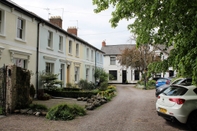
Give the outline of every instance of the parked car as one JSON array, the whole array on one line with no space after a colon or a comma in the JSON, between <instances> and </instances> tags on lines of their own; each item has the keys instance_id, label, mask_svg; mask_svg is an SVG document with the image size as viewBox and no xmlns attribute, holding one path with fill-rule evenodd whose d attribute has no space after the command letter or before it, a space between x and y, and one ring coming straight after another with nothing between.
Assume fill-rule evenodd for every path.
<instances>
[{"instance_id":1,"label":"parked car","mask_svg":"<svg viewBox=\"0 0 197 131\"><path fill-rule=\"evenodd\" d=\"M157 88L165 84L169 84L168 85L170 84L170 79L168 78L161 78L157 80L156 83L156 88Z\"/></svg>"},{"instance_id":2,"label":"parked car","mask_svg":"<svg viewBox=\"0 0 197 131\"><path fill-rule=\"evenodd\" d=\"M169 86L174 84L181 85L189 86L192 85L192 78L179 78L175 80L169 84L165 84L157 88L156 89L155 95L156 97L168 88Z\"/></svg>"},{"instance_id":3,"label":"parked car","mask_svg":"<svg viewBox=\"0 0 197 131\"><path fill-rule=\"evenodd\" d=\"M158 114L158 115L162 117L168 121L173 121L171 122L177 121L181 123L189 124L187 125L193 130L197 130L197 105L197 90L196 86L192 85L193 86L174 85L171 85L170 87L166 89L163 93L159 95L157 100L156 103L156 110Z\"/></svg>"}]
</instances>

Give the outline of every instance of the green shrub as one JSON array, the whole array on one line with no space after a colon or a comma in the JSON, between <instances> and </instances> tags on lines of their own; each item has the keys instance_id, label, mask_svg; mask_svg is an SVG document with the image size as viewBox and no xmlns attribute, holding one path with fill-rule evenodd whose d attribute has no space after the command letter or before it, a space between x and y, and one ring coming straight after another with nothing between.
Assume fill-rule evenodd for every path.
<instances>
[{"instance_id":1,"label":"green shrub","mask_svg":"<svg viewBox=\"0 0 197 131\"><path fill-rule=\"evenodd\" d=\"M78 83L79 88L80 88L84 90L93 90L95 88L94 84L89 82L86 80L81 79Z\"/></svg>"},{"instance_id":2,"label":"green shrub","mask_svg":"<svg viewBox=\"0 0 197 131\"><path fill-rule=\"evenodd\" d=\"M107 89L108 85L108 82L102 82L100 86L99 90L103 91Z\"/></svg>"},{"instance_id":3,"label":"green shrub","mask_svg":"<svg viewBox=\"0 0 197 131\"><path fill-rule=\"evenodd\" d=\"M149 80L147 84L147 86L155 86L156 82L155 80Z\"/></svg>"},{"instance_id":4,"label":"green shrub","mask_svg":"<svg viewBox=\"0 0 197 131\"><path fill-rule=\"evenodd\" d=\"M48 109L45 105L39 104L31 104L30 103L29 108L35 111L40 110L42 110L47 111Z\"/></svg>"},{"instance_id":5,"label":"green shrub","mask_svg":"<svg viewBox=\"0 0 197 131\"><path fill-rule=\"evenodd\" d=\"M30 87L30 95L33 99L35 95L35 89L33 84L31 84Z\"/></svg>"},{"instance_id":6,"label":"green shrub","mask_svg":"<svg viewBox=\"0 0 197 131\"><path fill-rule=\"evenodd\" d=\"M78 105L74 104L73 105L67 104L61 104L57 105L51 108L48 112L46 116L47 119L54 120L71 120L75 118L77 116L82 116L86 114L85 109L82 107Z\"/></svg>"}]
</instances>

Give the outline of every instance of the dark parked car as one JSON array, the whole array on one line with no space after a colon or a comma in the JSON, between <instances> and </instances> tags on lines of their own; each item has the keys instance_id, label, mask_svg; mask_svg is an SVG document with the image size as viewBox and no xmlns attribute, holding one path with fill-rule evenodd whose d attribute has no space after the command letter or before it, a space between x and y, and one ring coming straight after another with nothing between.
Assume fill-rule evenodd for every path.
<instances>
[{"instance_id":1,"label":"dark parked car","mask_svg":"<svg viewBox=\"0 0 197 131\"><path fill-rule=\"evenodd\" d=\"M188 86L192 85L192 78L179 78L175 80L169 84L165 84L157 88L156 89L155 95L156 97L167 89L170 85L175 85L173 84L180 85Z\"/></svg>"},{"instance_id":2,"label":"dark parked car","mask_svg":"<svg viewBox=\"0 0 197 131\"><path fill-rule=\"evenodd\" d=\"M156 88L157 88L163 85L168 84L169 86L170 82L170 79L168 78L161 78L157 80L156 83Z\"/></svg>"}]
</instances>

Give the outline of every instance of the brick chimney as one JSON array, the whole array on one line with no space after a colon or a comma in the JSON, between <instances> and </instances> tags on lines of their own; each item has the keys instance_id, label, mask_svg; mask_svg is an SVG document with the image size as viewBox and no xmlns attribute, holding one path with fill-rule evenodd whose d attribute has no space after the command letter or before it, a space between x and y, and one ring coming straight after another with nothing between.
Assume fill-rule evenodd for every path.
<instances>
[{"instance_id":1,"label":"brick chimney","mask_svg":"<svg viewBox=\"0 0 197 131\"><path fill-rule=\"evenodd\" d=\"M61 28L62 28L62 20L60 16L53 16L49 19L51 23Z\"/></svg>"},{"instance_id":2,"label":"brick chimney","mask_svg":"<svg viewBox=\"0 0 197 131\"><path fill-rule=\"evenodd\" d=\"M106 42L104 40L102 43L102 47L106 46Z\"/></svg>"},{"instance_id":3,"label":"brick chimney","mask_svg":"<svg viewBox=\"0 0 197 131\"><path fill-rule=\"evenodd\" d=\"M67 32L77 36L77 33L78 31L76 27L68 27L67 30Z\"/></svg>"}]
</instances>

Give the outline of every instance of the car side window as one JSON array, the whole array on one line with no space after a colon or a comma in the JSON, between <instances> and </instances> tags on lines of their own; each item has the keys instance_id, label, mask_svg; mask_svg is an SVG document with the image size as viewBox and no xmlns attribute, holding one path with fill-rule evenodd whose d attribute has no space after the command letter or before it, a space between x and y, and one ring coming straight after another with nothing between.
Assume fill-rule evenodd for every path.
<instances>
[{"instance_id":1,"label":"car side window","mask_svg":"<svg viewBox=\"0 0 197 131\"><path fill-rule=\"evenodd\" d=\"M197 96L197 88L196 88L193 90L196 94Z\"/></svg>"}]
</instances>

